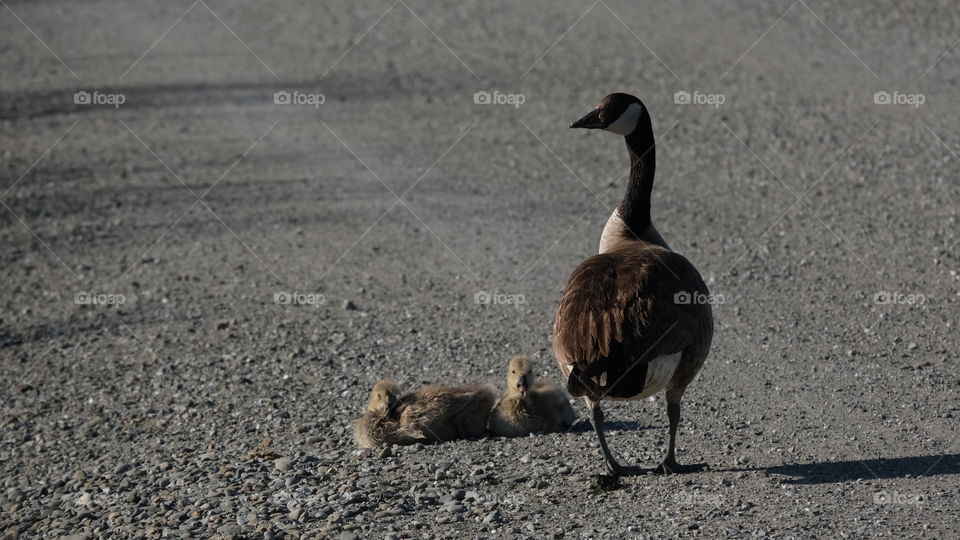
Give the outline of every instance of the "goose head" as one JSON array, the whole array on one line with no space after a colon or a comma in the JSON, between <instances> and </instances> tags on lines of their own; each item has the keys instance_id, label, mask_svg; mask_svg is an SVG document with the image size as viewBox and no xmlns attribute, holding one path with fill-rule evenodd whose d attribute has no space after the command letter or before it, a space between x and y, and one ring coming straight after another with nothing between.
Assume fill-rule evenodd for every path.
<instances>
[{"instance_id":1,"label":"goose head","mask_svg":"<svg viewBox=\"0 0 960 540\"><path fill-rule=\"evenodd\" d=\"M526 397L528 391L534 381L534 376L530 362L525 356L516 356L510 360L507 378L507 393L519 393L521 397Z\"/></svg>"},{"instance_id":2,"label":"goose head","mask_svg":"<svg viewBox=\"0 0 960 540\"><path fill-rule=\"evenodd\" d=\"M386 380L381 380L375 384L371 392L367 408L368 411L387 413L395 406L398 400L399 388L394 382Z\"/></svg>"},{"instance_id":3,"label":"goose head","mask_svg":"<svg viewBox=\"0 0 960 540\"><path fill-rule=\"evenodd\" d=\"M570 125L571 128L600 129L623 136L628 136L636 130L643 116L648 114L646 108L640 100L634 96L623 93L615 93L607 96L591 111L580 119Z\"/></svg>"}]
</instances>

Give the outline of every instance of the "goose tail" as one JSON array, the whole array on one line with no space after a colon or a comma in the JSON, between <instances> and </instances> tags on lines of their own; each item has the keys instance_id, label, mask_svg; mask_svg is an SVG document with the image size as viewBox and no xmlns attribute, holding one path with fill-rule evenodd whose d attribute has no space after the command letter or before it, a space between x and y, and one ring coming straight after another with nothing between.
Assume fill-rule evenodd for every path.
<instances>
[{"instance_id":1,"label":"goose tail","mask_svg":"<svg viewBox=\"0 0 960 540\"><path fill-rule=\"evenodd\" d=\"M577 397L581 397L585 396L593 398L603 395L603 388L594 381L591 375L587 374L578 364L574 364L570 369L570 373L567 379L567 392L572 396Z\"/></svg>"}]
</instances>

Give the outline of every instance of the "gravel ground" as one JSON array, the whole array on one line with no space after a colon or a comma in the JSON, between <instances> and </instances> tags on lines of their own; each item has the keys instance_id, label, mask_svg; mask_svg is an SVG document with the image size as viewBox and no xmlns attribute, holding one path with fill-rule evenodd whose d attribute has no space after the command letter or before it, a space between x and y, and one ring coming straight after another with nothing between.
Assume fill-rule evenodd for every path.
<instances>
[{"instance_id":1,"label":"gravel ground","mask_svg":"<svg viewBox=\"0 0 960 540\"><path fill-rule=\"evenodd\" d=\"M960 11L953 2L885 2L861 6L817 1L713 2L685 6L619 0L509 3L471 0L441 9L423 0L336 2L27 2L7 0L0 9L0 232L3 292L0 308L1 531L8 536L475 537L887 537L956 538L960 458L957 415L960 267L957 80L960 75ZM374 381L389 376L403 384L501 382L509 356L528 353L546 378L559 376L550 351L551 318L565 280L578 262L595 251L602 226L623 190L627 163L622 142L609 135L569 131L567 125L612 91L630 91L648 103L659 143L653 219L669 244L696 264L718 299L713 353L685 397L678 460L710 464L708 473L625 479L618 490L593 494L589 487L603 460L585 418L569 433L356 452L348 431ZM612 448L625 461L655 465L666 445L663 396L608 408ZM510 104L474 104L482 90ZM274 104L277 91L305 103ZM78 90L98 103L75 103ZM674 102L685 90L692 104Z\"/></svg>"}]
</instances>

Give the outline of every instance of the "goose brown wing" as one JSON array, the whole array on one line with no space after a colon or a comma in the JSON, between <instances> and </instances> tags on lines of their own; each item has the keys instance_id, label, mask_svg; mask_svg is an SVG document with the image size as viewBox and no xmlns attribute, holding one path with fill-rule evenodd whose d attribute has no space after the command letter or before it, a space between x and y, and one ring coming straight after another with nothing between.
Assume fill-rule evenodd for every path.
<instances>
[{"instance_id":1,"label":"goose brown wing","mask_svg":"<svg viewBox=\"0 0 960 540\"><path fill-rule=\"evenodd\" d=\"M683 257L659 246L636 243L588 258L575 269L565 288L554 324L554 349L561 368L568 377L568 391L574 395L629 397L639 394L644 386L647 364L659 356L683 351L695 338L705 320L709 320L709 306L701 301L709 292L695 268Z\"/></svg>"}]
</instances>

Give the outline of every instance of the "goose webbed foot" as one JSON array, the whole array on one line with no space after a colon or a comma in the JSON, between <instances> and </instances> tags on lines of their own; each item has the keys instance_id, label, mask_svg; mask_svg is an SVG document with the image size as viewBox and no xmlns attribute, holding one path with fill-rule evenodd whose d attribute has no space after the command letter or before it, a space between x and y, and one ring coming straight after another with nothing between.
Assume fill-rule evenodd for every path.
<instances>
[{"instance_id":1,"label":"goose webbed foot","mask_svg":"<svg viewBox=\"0 0 960 540\"><path fill-rule=\"evenodd\" d=\"M651 470L652 473L657 474L662 474L666 475L673 474L681 474L706 471L707 465L703 463L688 465L681 465L676 462L675 458L669 457L663 460L660 465Z\"/></svg>"}]
</instances>

